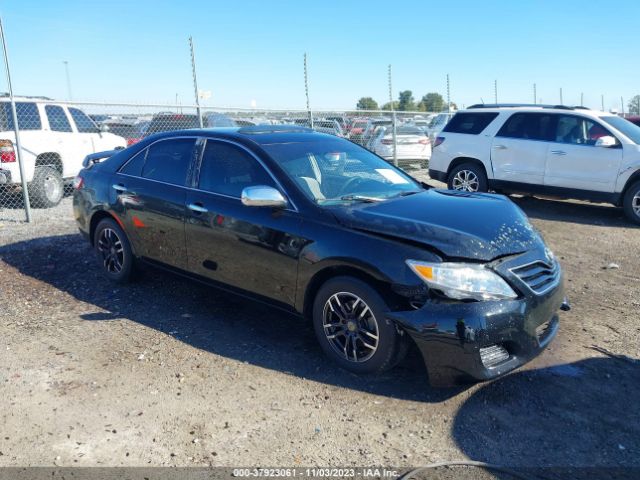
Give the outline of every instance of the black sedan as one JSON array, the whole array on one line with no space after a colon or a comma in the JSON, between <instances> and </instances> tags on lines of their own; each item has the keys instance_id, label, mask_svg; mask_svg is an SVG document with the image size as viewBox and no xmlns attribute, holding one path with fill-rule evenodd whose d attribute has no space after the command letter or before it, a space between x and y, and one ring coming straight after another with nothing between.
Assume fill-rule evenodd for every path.
<instances>
[{"instance_id":1,"label":"black sedan","mask_svg":"<svg viewBox=\"0 0 640 480\"><path fill-rule=\"evenodd\" d=\"M340 366L356 373L382 372L399 362L413 339L424 357L432 383L441 385L463 380L493 378L518 367L542 351L558 331L558 310L565 306L560 265L521 210L504 196L429 189L367 150L351 142L296 126L268 126L233 129L175 131L153 135L126 149L88 157L75 183L74 212L79 228L93 246L104 273L115 282L126 282L139 262L147 262L294 313L312 321L322 350Z\"/></svg>"}]
</instances>

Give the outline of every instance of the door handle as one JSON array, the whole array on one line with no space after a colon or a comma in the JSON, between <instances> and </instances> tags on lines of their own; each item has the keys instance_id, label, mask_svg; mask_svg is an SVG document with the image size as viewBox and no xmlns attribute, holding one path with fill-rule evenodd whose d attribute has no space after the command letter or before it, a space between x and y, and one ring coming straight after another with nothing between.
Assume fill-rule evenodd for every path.
<instances>
[{"instance_id":1,"label":"door handle","mask_svg":"<svg viewBox=\"0 0 640 480\"><path fill-rule=\"evenodd\" d=\"M112 187L115 190L120 193L124 193L128 191L127 190L125 186L121 184L113 184Z\"/></svg>"},{"instance_id":2,"label":"door handle","mask_svg":"<svg viewBox=\"0 0 640 480\"><path fill-rule=\"evenodd\" d=\"M558 150L554 150L550 152L550 153L554 155L558 155L562 156L567 154L566 153L565 151Z\"/></svg>"},{"instance_id":3,"label":"door handle","mask_svg":"<svg viewBox=\"0 0 640 480\"><path fill-rule=\"evenodd\" d=\"M497 150L505 150L508 148L504 145L495 145L493 148Z\"/></svg>"},{"instance_id":4,"label":"door handle","mask_svg":"<svg viewBox=\"0 0 640 480\"><path fill-rule=\"evenodd\" d=\"M199 203L195 203L193 204L189 204L187 207L192 211L196 213L205 213L209 211L201 204Z\"/></svg>"}]
</instances>

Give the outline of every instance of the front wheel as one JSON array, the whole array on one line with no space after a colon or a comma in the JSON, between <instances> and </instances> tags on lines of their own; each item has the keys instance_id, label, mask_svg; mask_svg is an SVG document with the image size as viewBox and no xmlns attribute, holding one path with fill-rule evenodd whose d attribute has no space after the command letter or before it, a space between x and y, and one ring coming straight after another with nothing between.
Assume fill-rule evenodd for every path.
<instances>
[{"instance_id":1,"label":"front wheel","mask_svg":"<svg viewBox=\"0 0 640 480\"><path fill-rule=\"evenodd\" d=\"M394 323L386 318L388 308L380 295L368 284L358 279L350 277L336 277L326 282L319 290L313 304L313 320L315 333L325 354L344 369L360 374L373 373L380 373L391 368L401 360L403 338L399 334Z\"/></svg>"},{"instance_id":2,"label":"front wheel","mask_svg":"<svg viewBox=\"0 0 640 480\"><path fill-rule=\"evenodd\" d=\"M635 183L629 188L625 194L623 202L623 206L626 216L633 222L640 225L640 181Z\"/></svg>"},{"instance_id":3,"label":"front wheel","mask_svg":"<svg viewBox=\"0 0 640 480\"><path fill-rule=\"evenodd\" d=\"M488 188L486 175L483 168L474 163L464 163L454 168L449 174L447 183L450 190L473 192L487 192Z\"/></svg>"}]
</instances>

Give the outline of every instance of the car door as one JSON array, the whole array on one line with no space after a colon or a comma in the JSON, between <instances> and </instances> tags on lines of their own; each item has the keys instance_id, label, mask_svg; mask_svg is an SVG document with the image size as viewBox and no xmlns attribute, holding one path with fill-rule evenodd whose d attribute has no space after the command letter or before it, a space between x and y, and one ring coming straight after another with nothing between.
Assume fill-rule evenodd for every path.
<instances>
[{"instance_id":1,"label":"car door","mask_svg":"<svg viewBox=\"0 0 640 480\"><path fill-rule=\"evenodd\" d=\"M545 174L545 185L550 186L602 192L613 192L623 152L621 143L616 138L616 145L609 147L596 146L597 139L602 136L611 136L615 138L604 126L594 120L582 116L567 114L557 116L555 135L548 151Z\"/></svg>"},{"instance_id":2,"label":"car door","mask_svg":"<svg viewBox=\"0 0 640 480\"><path fill-rule=\"evenodd\" d=\"M45 135L49 138L47 142L60 155L63 167L62 174L64 178L72 177L78 174L82 167L82 162L87 153L86 147L82 142L78 135L73 131L70 120L67 115L63 107L58 105L44 105L45 115L48 122L48 131Z\"/></svg>"},{"instance_id":3,"label":"car door","mask_svg":"<svg viewBox=\"0 0 640 480\"><path fill-rule=\"evenodd\" d=\"M183 137L159 140L140 152L129 160L114 176L111 201L124 224L136 255L181 269L187 269L187 262L185 242L186 192L186 184L196 152L196 137Z\"/></svg>"},{"instance_id":4,"label":"car door","mask_svg":"<svg viewBox=\"0 0 640 480\"><path fill-rule=\"evenodd\" d=\"M101 131L87 115L79 109L74 107L69 107L68 109L82 143L87 148L87 154L107 150L106 145L102 145Z\"/></svg>"},{"instance_id":5,"label":"car door","mask_svg":"<svg viewBox=\"0 0 640 480\"><path fill-rule=\"evenodd\" d=\"M511 115L497 133L493 140L491 148L491 162L493 170L494 179L499 181L540 185L544 183L545 166L547 159L547 152L553 127L553 116L546 113L534 113L522 112Z\"/></svg>"},{"instance_id":6,"label":"car door","mask_svg":"<svg viewBox=\"0 0 640 480\"><path fill-rule=\"evenodd\" d=\"M255 156L239 145L225 141L208 139L204 148L195 188L188 191L186 201L188 212L186 227L186 240L189 270L194 273L225 284L289 305L294 305L297 274L298 256L303 244L300 238L300 216L289 201L289 208L281 209L266 207L245 206L241 201L241 193L245 187L261 185L271 186L286 194Z\"/></svg>"}]
</instances>

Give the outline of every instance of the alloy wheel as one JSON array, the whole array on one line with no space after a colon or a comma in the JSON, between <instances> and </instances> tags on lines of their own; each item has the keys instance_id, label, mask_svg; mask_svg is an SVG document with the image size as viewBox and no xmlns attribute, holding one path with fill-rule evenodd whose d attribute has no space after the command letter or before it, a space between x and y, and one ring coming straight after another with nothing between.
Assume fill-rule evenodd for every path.
<instances>
[{"instance_id":1,"label":"alloy wheel","mask_svg":"<svg viewBox=\"0 0 640 480\"><path fill-rule=\"evenodd\" d=\"M323 328L326 337L334 351L348 361L357 363L366 361L374 355L378 347L379 339L379 331L377 321L370 307L357 295L347 292L339 292L334 294L326 301L323 311Z\"/></svg>"},{"instance_id":2,"label":"alloy wheel","mask_svg":"<svg viewBox=\"0 0 640 480\"><path fill-rule=\"evenodd\" d=\"M106 228L101 231L98 241L98 249L102 257L104 268L110 273L117 273L121 272L124 264L124 248L121 240L113 229L109 228Z\"/></svg>"},{"instance_id":3,"label":"alloy wheel","mask_svg":"<svg viewBox=\"0 0 640 480\"><path fill-rule=\"evenodd\" d=\"M479 180L477 176L473 171L469 170L461 170L455 174L452 181L452 185L454 190L463 191L474 192L478 191L479 185Z\"/></svg>"},{"instance_id":4,"label":"alloy wheel","mask_svg":"<svg viewBox=\"0 0 640 480\"><path fill-rule=\"evenodd\" d=\"M640 191L638 191L634 196L631 203L632 209L636 216L640 217Z\"/></svg>"}]
</instances>

